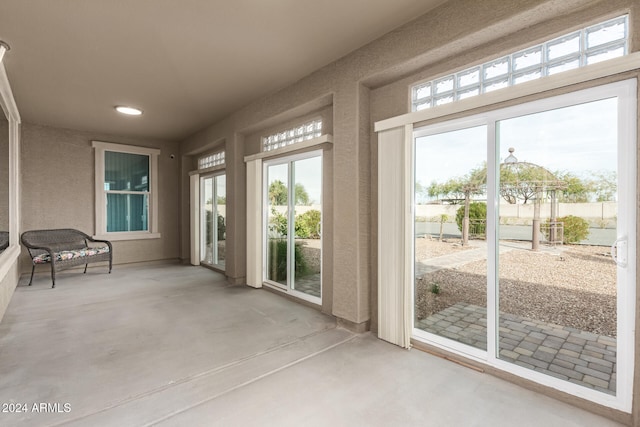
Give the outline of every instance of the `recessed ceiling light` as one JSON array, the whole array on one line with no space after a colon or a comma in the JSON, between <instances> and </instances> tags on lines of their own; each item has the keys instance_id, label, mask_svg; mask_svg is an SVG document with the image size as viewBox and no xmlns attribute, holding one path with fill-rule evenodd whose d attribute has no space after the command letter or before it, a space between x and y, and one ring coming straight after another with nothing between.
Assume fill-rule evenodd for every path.
<instances>
[{"instance_id":1,"label":"recessed ceiling light","mask_svg":"<svg viewBox=\"0 0 640 427\"><path fill-rule=\"evenodd\" d=\"M115 108L118 112L123 114L137 116L143 114L142 110L136 108L125 106L116 106Z\"/></svg>"}]
</instances>

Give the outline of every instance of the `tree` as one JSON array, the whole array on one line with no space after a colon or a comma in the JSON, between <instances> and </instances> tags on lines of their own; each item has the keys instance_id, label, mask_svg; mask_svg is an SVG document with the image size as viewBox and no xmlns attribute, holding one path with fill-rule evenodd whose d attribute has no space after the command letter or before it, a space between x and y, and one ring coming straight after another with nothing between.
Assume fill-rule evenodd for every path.
<instances>
[{"instance_id":1,"label":"tree","mask_svg":"<svg viewBox=\"0 0 640 427\"><path fill-rule=\"evenodd\" d=\"M429 195L429 191L428 187L423 184L422 184L419 180L415 182L415 184L416 204L422 204L427 199Z\"/></svg>"},{"instance_id":2,"label":"tree","mask_svg":"<svg viewBox=\"0 0 640 427\"><path fill-rule=\"evenodd\" d=\"M553 174L542 167L530 163L522 162L502 164L500 168L500 194L509 204L515 204L520 200L525 204L539 196L546 186L558 180Z\"/></svg>"},{"instance_id":3,"label":"tree","mask_svg":"<svg viewBox=\"0 0 640 427\"><path fill-rule=\"evenodd\" d=\"M268 192L269 201L272 206L286 206L288 203L288 188L281 180L275 180L270 184ZM308 193L301 183L297 183L295 186L295 204L307 206L311 204L312 202L309 197Z\"/></svg>"},{"instance_id":4,"label":"tree","mask_svg":"<svg viewBox=\"0 0 640 427\"><path fill-rule=\"evenodd\" d=\"M300 183L296 183L295 186L295 204L299 206L301 205L306 206L312 205L308 194L306 190L302 184Z\"/></svg>"},{"instance_id":5,"label":"tree","mask_svg":"<svg viewBox=\"0 0 640 427\"><path fill-rule=\"evenodd\" d=\"M463 200L464 200L464 189L463 191L464 180L460 176L455 178L452 178L443 183L438 183L434 181L427 188L427 193L430 198L440 199L443 198L448 199L452 204L456 204Z\"/></svg>"},{"instance_id":6,"label":"tree","mask_svg":"<svg viewBox=\"0 0 640 427\"><path fill-rule=\"evenodd\" d=\"M472 195L483 194L486 181L486 162L476 168L472 169L469 173L464 176L451 178L444 183L440 183L433 181L426 189L427 195L431 198L442 199L448 199L449 203L456 204L462 203L468 197Z\"/></svg>"},{"instance_id":7,"label":"tree","mask_svg":"<svg viewBox=\"0 0 640 427\"><path fill-rule=\"evenodd\" d=\"M566 187L558 192L558 202L571 203L584 203L588 202L590 198L590 194L593 190L590 182L582 180L571 172L555 172L558 179L564 182Z\"/></svg>"},{"instance_id":8,"label":"tree","mask_svg":"<svg viewBox=\"0 0 640 427\"><path fill-rule=\"evenodd\" d=\"M269 186L268 195L269 201L272 206L282 206L287 205L288 196L288 192L287 188L282 181L278 180L274 180Z\"/></svg>"},{"instance_id":9,"label":"tree","mask_svg":"<svg viewBox=\"0 0 640 427\"><path fill-rule=\"evenodd\" d=\"M602 171L590 173L597 179L590 181L591 192L594 194L596 202L612 201L616 201L617 191L617 175L615 171Z\"/></svg>"}]
</instances>

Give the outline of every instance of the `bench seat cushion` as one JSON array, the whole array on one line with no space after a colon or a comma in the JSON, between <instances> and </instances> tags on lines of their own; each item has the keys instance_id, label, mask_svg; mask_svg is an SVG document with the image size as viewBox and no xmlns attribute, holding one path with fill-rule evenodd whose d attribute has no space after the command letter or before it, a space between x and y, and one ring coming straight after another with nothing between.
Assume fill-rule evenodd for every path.
<instances>
[{"instance_id":1,"label":"bench seat cushion","mask_svg":"<svg viewBox=\"0 0 640 427\"><path fill-rule=\"evenodd\" d=\"M107 253L109 252L109 246L102 246L100 247L95 247L66 251L55 252L56 261L61 261ZM51 257L48 253L44 253L33 258L33 262L36 264L43 264L47 263L51 261Z\"/></svg>"}]
</instances>

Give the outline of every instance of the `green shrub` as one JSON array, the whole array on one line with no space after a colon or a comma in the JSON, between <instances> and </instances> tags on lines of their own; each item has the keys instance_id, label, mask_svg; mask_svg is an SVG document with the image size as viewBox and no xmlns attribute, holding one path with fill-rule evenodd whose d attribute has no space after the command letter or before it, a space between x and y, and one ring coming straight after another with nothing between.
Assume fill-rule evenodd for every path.
<instances>
[{"instance_id":1,"label":"green shrub","mask_svg":"<svg viewBox=\"0 0 640 427\"><path fill-rule=\"evenodd\" d=\"M269 219L269 232L276 235L273 237L280 237L287 236L288 233L287 216L278 212L275 208L271 208L271 215Z\"/></svg>"},{"instance_id":2,"label":"green shrub","mask_svg":"<svg viewBox=\"0 0 640 427\"><path fill-rule=\"evenodd\" d=\"M556 221L563 223L563 238L562 240L564 244L571 243L578 243L588 237L589 233L589 223L583 218L571 215L557 218ZM544 233L547 239L549 238L549 227L545 227L545 231ZM549 220L547 220L547 224L549 224Z\"/></svg>"},{"instance_id":3,"label":"green shrub","mask_svg":"<svg viewBox=\"0 0 640 427\"><path fill-rule=\"evenodd\" d=\"M486 216L487 208L485 203L477 202L471 202L469 208L470 234L485 234L486 226ZM459 230L462 231L462 224L464 216L464 206L461 206L456 213L456 222ZM473 223L474 220L478 221L477 223ZM479 222L480 219L483 222Z\"/></svg>"},{"instance_id":4,"label":"green shrub","mask_svg":"<svg viewBox=\"0 0 640 427\"><path fill-rule=\"evenodd\" d=\"M278 282L285 281L287 277L287 239L276 238L278 239L269 239L269 258L268 263L269 275L269 279ZM296 275L300 277L308 274L309 270L306 260L304 258L300 245L296 244L294 247L295 269Z\"/></svg>"},{"instance_id":5,"label":"green shrub","mask_svg":"<svg viewBox=\"0 0 640 427\"><path fill-rule=\"evenodd\" d=\"M320 239L320 234L321 212L318 210L310 210L295 217L295 233L298 238L307 239Z\"/></svg>"},{"instance_id":6,"label":"green shrub","mask_svg":"<svg viewBox=\"0 0 640 427\"><path fill-rule=\"evenodd\" d=\"M211 230L213 212L208 210L206 211L205 226L205 234L206 244L209 245L212 243L212 228ZM226 220L222 215L218 214L217 217L217 222L218 240L226 240Z\"/></svg>"},{"instance_id":7,"label":"green shrub","mask_svg":"<svg viewBox=\"0 0 640 427\"><path fill-rule=\"evenodd\" d=\"M431 285L430 292L436 295L440 294L441 290L441 288L439 284L437 283L432 283Z\"/></svg>"},{"instance_id":8,"label":"green shrub","mask_svg":"<svg viewBox=\"0 0 640 427\"><path fill-rule=\"evenodd\" d=\"M226 221L225 217L219 214L218 213L217 219L218 235L218 239L219 241L224 240L226 240Z\"/></svg>"}]
</instances>

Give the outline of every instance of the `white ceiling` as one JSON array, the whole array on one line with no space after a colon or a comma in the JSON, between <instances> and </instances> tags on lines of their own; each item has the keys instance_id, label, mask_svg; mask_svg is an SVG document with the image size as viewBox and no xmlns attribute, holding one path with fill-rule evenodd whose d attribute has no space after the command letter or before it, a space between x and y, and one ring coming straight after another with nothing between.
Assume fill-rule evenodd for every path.
<instances>
[{"instance_id":1,"label":"white ceiling","mask_svg":"<svg viewBox=\"0 0 640 427\"><path fill-rule=\"evenodd\" d=\"M23 122L111 134L180 140L211 124L255 99L282 88L441 4L443 0L55 0L0 0L0 38L11 45L4 61ZM146 112L139 118L124 117L114 112L114 105L135 105Z\"/></svg>"}]
</instances>

